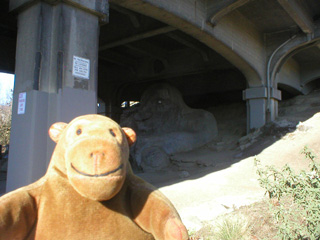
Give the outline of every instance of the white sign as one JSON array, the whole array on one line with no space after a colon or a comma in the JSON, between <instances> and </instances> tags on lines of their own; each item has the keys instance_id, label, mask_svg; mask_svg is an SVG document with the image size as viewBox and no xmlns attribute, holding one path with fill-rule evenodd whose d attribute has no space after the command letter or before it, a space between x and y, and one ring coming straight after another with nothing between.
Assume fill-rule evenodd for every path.
<instances>
[{"instance_id":1,"label":"white sign","mask_svg":"<svg viewBox=\"0 0 320 240\"><path fill-rule=\"evenodd\" d=\"M90 71L90 60L88 59L83 58L75 56L73 56L73 68L72 75L76 77L87 79L89 79Z\"/></svg>"},{"instance_id":2,"label":"white sign","mask_svg":"<svg viewBox=\"0 0 320 240\"><path fill-rule=\"evenodd\" d=\"M26 100L26 92L21 92L23 93L19 93L18 105L18 109L17 114L25 114Z\"/></svg>"}]
</instances>

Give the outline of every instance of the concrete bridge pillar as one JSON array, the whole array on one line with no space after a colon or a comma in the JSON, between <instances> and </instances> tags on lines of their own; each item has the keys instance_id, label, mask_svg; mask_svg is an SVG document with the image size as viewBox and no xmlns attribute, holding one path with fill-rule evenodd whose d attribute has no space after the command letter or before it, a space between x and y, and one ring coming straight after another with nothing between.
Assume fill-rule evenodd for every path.
<instances>
[{"instance_id":1,"label":"concrete bridge pillar","mask_svg":"<svg viewBox=\"0 0 320 240\"><path fill-rule=\"evenodd\" d=\"M247 129L248 133L251 129L259 128L265 125L266 122L273 121L277 117L278 111L278 101L281 100L281 93L278 89L271 88L269 92L266 87L259 87L257 88L249 88L243 91L243 98L247 103Z\"/></svg>"},{"instance_id":2,"label":"concrete bridge pillar","mask_svg":"<svg viewBox=\"0 0 320 240\"><path fill-rule=\"evenodd\" d=\"M282 100L281 91L275 88L270 88L270 92L268 100L267 109L267 121L274 121L278 116L278 101Z\"/></svg>"},{"instance_id":3,"label":"concrete bridge pillar","mask_svg":"<svg viewBox=\"0 0 320 240\"><path fill-rule=\"evenodd\" d=\"M18 29L15 74L15 85L13 99L12 125L7 182L7 192L32 182L44 175L55 144L49 138L47 132L52 123L59 121L68 122L75 117L83 114L96 113L97 103L97 81L99 23L106 21L108 14L108 0L94 0L90 1L74 0L43 0L39 1L27 0L10 0L10 10L18 13Z\"/></svg>"},{"instance_id":4,"label":"concrete bridge pillar","mask_svg":"<svg viewBox=\"0 0 320 240\"><path fill-rule=\"evenodd\" d=\"M247 132L248 132L252 129L262 127L266 122L267 99L267 88L263 87L259 87L261 88L249 88L243 91L243 99L246 100L247 104Z\"/></svg>"}]
</instances>

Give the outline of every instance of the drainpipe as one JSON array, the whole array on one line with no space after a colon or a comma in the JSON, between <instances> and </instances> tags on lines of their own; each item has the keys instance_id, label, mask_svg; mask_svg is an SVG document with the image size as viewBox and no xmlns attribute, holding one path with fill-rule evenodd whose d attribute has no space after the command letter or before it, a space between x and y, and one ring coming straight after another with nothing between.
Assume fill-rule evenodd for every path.
<instances>
[{"instance_id":1,"label":"drainpipe","mask_svg":"<svg viewBox=\"0 0 320 240\"><path fill-rule=\"evenodd\" d=\"M283 43L276 49L275 50L270 57L268 61L267 68L267 112L269 115L270 117L271 111L270 109L271 105L271 78L270 67L272 59L279 49L283 47L285 45L290 41L296 37L298 35L295 35Z\"/></svg>"}]
</instances>

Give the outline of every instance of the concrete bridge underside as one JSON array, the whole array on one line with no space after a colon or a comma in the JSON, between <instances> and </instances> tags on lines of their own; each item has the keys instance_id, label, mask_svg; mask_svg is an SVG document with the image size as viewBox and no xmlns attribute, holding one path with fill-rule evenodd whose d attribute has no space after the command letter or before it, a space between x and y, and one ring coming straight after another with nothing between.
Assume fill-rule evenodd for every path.
<instances>
[{"instance_id":1,"label":"concrete bridge underside","mask_svg":"<svg viewBox=\"0 0 320 240\"><path fill-rule=\"evenodd\" d=\"M47 136L47 130L52 123L58 121L69 121L77 115L96 112L98 98L105 103L105 114L117 120L121 113L121 103L125 101L139 101L142 91L155 82L168 82L176 86L183 94L185 100L191 107L204 108L228 102L243 101L247 106L247 130L260 127L277 117L277 105L281 98L281 91L290 96L308 93L320 85L316 82L320 77L320 29L320 2L316 0L215 0L109 0L82 1L78 0L6 0L1 2L0 35L0 70L16 74L14 95L10 158L7 191L34 181L44 173L54 145ZM18 114L18 105L21 101L21 93L26 93L25 112Z\"/></svg>"}]
</instances>

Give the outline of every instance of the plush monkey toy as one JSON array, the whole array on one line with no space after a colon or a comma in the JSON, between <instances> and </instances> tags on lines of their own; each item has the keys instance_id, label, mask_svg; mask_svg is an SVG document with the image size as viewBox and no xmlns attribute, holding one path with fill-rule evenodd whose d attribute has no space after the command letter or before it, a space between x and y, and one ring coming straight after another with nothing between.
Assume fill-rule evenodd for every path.
<instances>
[{"instance_id":1,"label":"plush monkey toy","mask_svg":"<svg viewBox=\"0 0 320 240\"><path fill-rule=\"evenodd\" d=\"M0 198L0 240L27 240L31 239L42 240L127 240L147 240L152 239L163 240L188 240L187 231L174 207L168 199L151 185L134 175L129 164L129 146L135 142L136 138L135 132L129 128L121 128L117 123L106 117L98 115L86 115L76 118L68 124L64 123L54 123L49 130L50 138L57 143L46 174L38 181L9 193Z\"/></svg>"}]
</instances>

